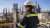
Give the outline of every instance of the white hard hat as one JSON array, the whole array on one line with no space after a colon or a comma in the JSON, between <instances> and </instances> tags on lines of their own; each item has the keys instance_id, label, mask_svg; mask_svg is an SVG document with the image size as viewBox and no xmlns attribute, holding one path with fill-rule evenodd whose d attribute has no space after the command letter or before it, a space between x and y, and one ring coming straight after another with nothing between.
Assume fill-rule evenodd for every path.
<instances>
[{"instance_id":1,"label":"white hard hat","mask_svg":"<svg viewBox=\"0 0 50 28\"><path fill-rule=\"evenodd\" d=\"M36 4L31 1L33 0L28 0L24 2L24 5L29 5L36 6Z\"/></svg>"},{"instance_id":2,"label":"white hard hat","mask_svg":"<svg viewBox=\"0 0 50 28\"><path fill-rule=\"evenodd\" d=\"M32 5L32 1L30 0L28 0L24 2L24 5Z\"/></svg>"}]
</instances>

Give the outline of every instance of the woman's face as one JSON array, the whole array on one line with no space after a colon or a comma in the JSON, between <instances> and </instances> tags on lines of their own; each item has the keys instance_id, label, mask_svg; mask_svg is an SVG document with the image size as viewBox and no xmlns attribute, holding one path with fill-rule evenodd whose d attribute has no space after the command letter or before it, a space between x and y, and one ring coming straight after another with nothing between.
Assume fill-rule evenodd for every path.
<instances>
[{"instance_id":1,"label":"woman's face","mask_svg":"<svg viewBox=\"0 0 50 28\"><path fill-rule=\"evenodd\" d=\"M32 9L32 7L26 7L24 8L28 11L31 11Z\"/></svg>"},{"instance_id":2,"label":"woman's face","mask_svg":"<svg viewBox=\"0 0 50 28\"><path fill-rule=\"evenodd\" d=\"M25 7L25 8L27 11L30 10L30 7Z\"/></svg>"}]
</instances>

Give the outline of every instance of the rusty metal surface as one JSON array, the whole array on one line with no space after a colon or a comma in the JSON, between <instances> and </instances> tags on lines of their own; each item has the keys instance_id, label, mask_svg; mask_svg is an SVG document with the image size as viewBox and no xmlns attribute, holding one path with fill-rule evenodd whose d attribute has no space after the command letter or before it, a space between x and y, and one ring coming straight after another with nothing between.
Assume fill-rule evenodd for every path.
<instances>
[{"instance_id":1,"label":"rusty metal surface","mask_svg":"<svg viewBox=\"0 0 50 28\"><path fill-rule=\"evenodd\" d=\"M0 24L0 28L13 28L14 23L6 23L4 24Z\"/></svg>"}]
</instances>

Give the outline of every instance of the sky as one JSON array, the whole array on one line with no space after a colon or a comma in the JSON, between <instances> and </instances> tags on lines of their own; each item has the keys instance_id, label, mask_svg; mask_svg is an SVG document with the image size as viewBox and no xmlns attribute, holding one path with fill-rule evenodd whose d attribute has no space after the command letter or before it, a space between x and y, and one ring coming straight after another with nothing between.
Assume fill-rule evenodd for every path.
<instances>
[{"instance_id":1,"label":"sky","mask_svg":"<svg viewBox=\"0 0 50 28\"><path fill-rule=\"evenodd\" d=\"M16 2L16 0L0 0L0 8L12 8L14 2L15 4Z\"/></svg>"},{"instance_id":2,"label":"sky","mask_svg":"<svg viewBox=\"0 0 50 28\"><path fill-rule=\"evenodd\" d=\"M26 0L0 0L0 13L3 7L4 8L12 8L14 3L18 3L19 8ZM37 0L37 2L40 6L42 11L47 11L48 10L49 12L50 8L50 0ZM36 2L36 0L32 0L32 2Z\"/></svg>"}]
</instances>

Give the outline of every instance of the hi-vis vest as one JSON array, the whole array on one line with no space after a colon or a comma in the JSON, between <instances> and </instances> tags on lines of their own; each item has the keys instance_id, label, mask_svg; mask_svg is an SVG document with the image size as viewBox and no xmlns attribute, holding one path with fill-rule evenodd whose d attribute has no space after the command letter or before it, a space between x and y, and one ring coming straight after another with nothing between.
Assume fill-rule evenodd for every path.
<instances>
[{"instance_id":1,"label":"hi-vis vest","mask_svg":"<svg viewBox=\"0 0 50 28\"><path fill-rule=\"evenodd\" d=\"M34 13L36 14L29 14L25 15L28 17L33 16L38 16L38 14Z\"/></svg>"}]
</instances>

